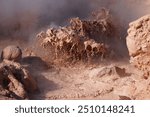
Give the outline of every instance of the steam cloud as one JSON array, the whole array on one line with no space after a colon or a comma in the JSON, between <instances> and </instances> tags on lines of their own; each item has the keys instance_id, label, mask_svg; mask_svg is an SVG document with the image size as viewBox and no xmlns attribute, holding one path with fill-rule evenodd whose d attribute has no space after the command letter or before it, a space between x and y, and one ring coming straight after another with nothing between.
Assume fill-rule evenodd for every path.
<instances>
[{"instance_id":1,"label":"steam cloud","mask_svg":"<svg viewBox=\"0 0 150 117\"><path fill-rule=\"evenodd\" d=\"M0 35L8 36L12 35L12 36L16 35L27 36L31 34L36 30L45 26L47 26L51 24L51 23L55 23L57 25L61 25L65 24L66 19L71 18L69 17L74 17L78 16L83 18L88 16L87 15L90 13L90 0L0 0Z\"/></svg>"},{"instance_id":2,"label":"steam cloud","mask_svg":"<svg viewBox=\"0 0 150 117\"><path fill-rule=\"evenodd\" d=\"M123 27L127 28L129 22L136 19L137 18L149 13L150 9L150 0L0 0L0 36L13 36L18 35L22 37L28 37L35 32L40 29L50 25L52 24L57 25L65 25L68 18L74 17L87 18L91 11L103 7L110 9L110 10L112 14L120 23Z\"/></svg>"}]
</instances>

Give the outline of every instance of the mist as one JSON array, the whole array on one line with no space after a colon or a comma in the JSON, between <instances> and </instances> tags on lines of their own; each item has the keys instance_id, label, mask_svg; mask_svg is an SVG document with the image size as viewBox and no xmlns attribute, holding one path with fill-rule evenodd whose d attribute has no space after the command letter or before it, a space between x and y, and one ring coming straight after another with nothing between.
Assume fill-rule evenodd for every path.
<instances>
[{"instance_id":1,"label":"mist","mask_svg":"<svg viewBox=\"0 0 150 117\"><path fill-rule=\"evenodd\" d=\"M0 0L0 35L3 36L14 36L19 35L23 37L27 37L36 31L52 24L59 25L65 25L67 21L67 19L73 17L78 17L76 16L83 18L87 17L91 10L89 2L91 0L75 0L77 1L71 0L32 0L34 1L28 0Z\"/></svg>"},{"instance_id":2,"label":"mist","mask_svg":"<svg viewBox=\"0 0 150 117\"><path fill-rule=\"evenodd\" d=\"M128 24L132 21L146 14L149 14L150 8L150 0L97 0L31 0L0 0L0 36L7 36L14 39L18 36L27 39L32 35L43 28L45 28L51 25L60 25L62 26L67 24L69 18L76 17L80 17L81 19L88 18L88 17L92 11L99 9L103 7L104 7L110 10L111 15L117 20L115 20L122 28L122 33L126 33L126 29L128 28Z\"/></svg>"}]
</instances>

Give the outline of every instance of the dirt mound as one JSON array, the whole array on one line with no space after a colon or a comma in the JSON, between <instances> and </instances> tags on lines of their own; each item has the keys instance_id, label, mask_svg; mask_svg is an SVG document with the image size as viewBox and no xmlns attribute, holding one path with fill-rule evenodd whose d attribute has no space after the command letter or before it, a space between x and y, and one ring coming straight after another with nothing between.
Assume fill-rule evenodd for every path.
<instances>
[{"instance_id":1,"label":"dirt mound","mask_svg":"<svg viewBox=\"0 0 150 117\"><path fill-rule=\"evenodd\" d=\"M127 41L127 46L129 51L130 57L130 62L134 64L137 67L142 70L147 74L144 75L148 75L150 70L150 59L149 61L150 54L150 50L149 52L150 48L150 15L145 15L147 16L144 16L137 20L129 24L128 35L126 39Z\"/></svg>"}]
</instances>

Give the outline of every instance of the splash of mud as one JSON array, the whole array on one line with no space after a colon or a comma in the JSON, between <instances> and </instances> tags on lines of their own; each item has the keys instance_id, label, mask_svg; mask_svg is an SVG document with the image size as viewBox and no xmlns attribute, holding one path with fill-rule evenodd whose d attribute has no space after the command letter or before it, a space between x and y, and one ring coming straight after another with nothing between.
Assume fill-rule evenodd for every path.
<instances>
[{"instance_id":1,"label":"splash of mud","mask_svg":"<svg viewBox=\"0 0 150 117\"><path fill-rule=\"evenodd\" d=\"M93 58L99 58L103 59L107 56L108 57L111 53L115 53L115 47L117 46L116 42L118 41L117 29L108 10L107 10L103 8L103 9L93 13L93 17L91 19L87 20L82 20L78 18L72 18L70 21L70 25L62 27L57 28L51 27L45 31L41 31L38 35L37 33L37 39L42 46L48 50L44 50L50 52L50 53L54 52L55 59L59 59L60 58L65 60L66 62L70 59L75 60L80 60L87 59L88 61ZM66 60L65 56L66 57L68 58Z\"/></svg>"}]
</instances>

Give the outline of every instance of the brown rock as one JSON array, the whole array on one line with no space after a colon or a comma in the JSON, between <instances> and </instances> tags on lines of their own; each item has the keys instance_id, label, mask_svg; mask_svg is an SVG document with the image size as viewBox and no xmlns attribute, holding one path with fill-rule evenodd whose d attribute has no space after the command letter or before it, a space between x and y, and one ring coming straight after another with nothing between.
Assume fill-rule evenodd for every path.
<instances>
[{"instance_id":1,"label":"brown rock","mask_svg":"<svg viewBox=\"0 0 150 117\"><path fill-rule=\"evenodd\" d=\"M9 45L11 46L8 46L2 50L1 57L2 60L5 59L7 60L18 61L22 58L22 53L21 49L17 46L13 45Z\"/></svg>"},{"instance_id":2,"label":"brown rock","mask_svg":"<svg viewBox=\"0 0 150 117\"><path fill-rule=\"evenodd\" d=\"M32 92L32 93L38 89L36 81L32 78L28 70L25 69L21 64L11 61L7 60L3 60L3 61L0 65L0 88L1 86L0 95L1 95L5 97L16 99L28 99L28 93Z\"/></svg>"},{"instance_id":3,"label":"brown rock","mask_svg":"<svg viewBox=\"0 0 150 117\"><path fill-rule=\"evenodd\" d=\"M116 75L120 77L124 77L128 75L126 72L125 68L121 68L117 66L113 66L111 67L106 67L101 70L98 74L98 77L102 77L106 75Z\"/></svg>"},{"instance_id":4,"label":"brown rock","mask_svg":"<svg viewBox=\"0 0 150 117\"><path fill-rule=\"evenodd\" d=\"M146 72L146 71L150 71L150 58L149 60L150 56L150 50L149 52L150 48L150 15L145 15L147 16L144 16L133 22L129 24L128 35L126 39L130 57L130 62L140 69Z\"/></svg>"}]
</instances>

